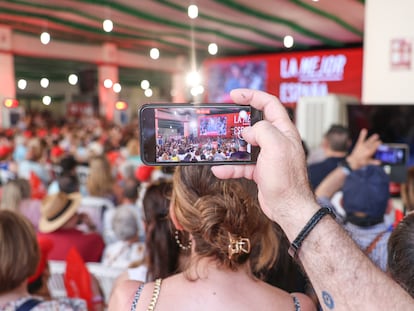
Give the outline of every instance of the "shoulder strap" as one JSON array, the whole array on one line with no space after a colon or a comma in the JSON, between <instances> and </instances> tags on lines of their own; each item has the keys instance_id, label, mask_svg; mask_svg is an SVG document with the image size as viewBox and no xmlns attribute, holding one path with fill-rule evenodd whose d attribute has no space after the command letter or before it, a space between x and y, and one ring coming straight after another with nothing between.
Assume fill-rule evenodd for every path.
<instances>
[{"instance_id":1,"label":"shoulder strap","mask_svg":"<svg viewBox=\"0 0 414 311\"><path fill-rule=\"evenodd\" d=\"M31 298L30 298L17 308L16 307L16 311L28 311L30 310L43 301L37 299Z\"/></svg>"},{"instance_id":2,"label":"shoulder strap","mask_svg":"<svg viewBox=\"0 0 414 311\"><path fill-rule=\"evenodd\" d=\"M384 231L379 233L371 243L366 247L364 251L366 255L368 255L372 252L376 245L382 237L388 230L386 230Z\"/></svg>"},{"instance_id":3,"label":"shoulder strap","mask_svg":"<svg viewBox=\"0 0 414 311\"><path fill-rule=\"evenodd\" d=\"M292 295L290 296L292 296L295 308L295 311L301 311L301 308L299 300L296 296Z\"/></svg>"},{"instance_id":4,"label":"shoulder strap","mask_svg":"<svg viewBox=\"0 0 414 311\"><path fill-rule=\"evenodd\" d=\"M134 297L131 307L131 311L135 311L136 309L137 304L139 299L144 286L144 284L141 284L135 294Z\"/></svg>"},{"instance_id":5,"label":"shoulder strap","mask_svg":"<svg viewBox=\"0 0 414 311\"><path fill-rule=\"evenodd\" d=\"M154 288L149 306L148 305L147 311L154 311L155 309L156 304L158 300L162 280L163 279L159 278L155 280Z\"/></svg>"}]
</instances>

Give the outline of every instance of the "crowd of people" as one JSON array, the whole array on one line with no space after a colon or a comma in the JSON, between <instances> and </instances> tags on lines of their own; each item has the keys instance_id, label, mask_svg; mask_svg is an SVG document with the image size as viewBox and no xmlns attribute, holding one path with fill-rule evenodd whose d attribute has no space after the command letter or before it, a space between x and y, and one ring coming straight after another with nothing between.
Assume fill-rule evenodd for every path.
<instances>
[{"instance_id":1,"label":"crowd of people","mask_svg":"<svg viewBox=\"0 0 414 311\"><path fill-rule=\"evenodd\" d=\"M243 151L244 157L240 159L247 159L250 155L247 149L246 142L241 139L220 137L215 138L203 137L194 138L190 141L187 137L175 136L163 139L163 143L156 146L157 162L208 162L227 161L239 159L237 154Z\"/></svg>"},{"instance_id":2,"label":"crowd of people","mask_svg":"<svg viewBox=\"0 0 414 311\"><path fill-rule=\"evenodd\" d=\"M245 141L262 149L255 165L179 166L170 169L148 168L140 163L136 122L123 129L98 119L83 120L77 123L66 122L46 127L51 121L45 116L37 115L16 129L3 132L0 137L1 173L0 234L0 310L80 310L104 308L96 280L90 279L92 299L54 299L47 290L48 260L69 261L75 251L84 262L100 262L108 267L122 268L124 272L115 283L109 306L109 310L196 310L226 309L251 310L279 309L284 310L411 310L413 305L412 262L413 203L411 169L401 194L407 214L401 221L392 217L395 207L390 204L390 180L378 161L372 157L381 142L380 137L363 130L352 150L346 128L336 125L327 132L324 164L308 166L302 140L285 109L275 97L260 91L241 89L231 92L234 103L249 104L265 113L265 119L242 131ZM332 199L339 192L343 193L339 202Z\"/></svg>"}]
</instances>

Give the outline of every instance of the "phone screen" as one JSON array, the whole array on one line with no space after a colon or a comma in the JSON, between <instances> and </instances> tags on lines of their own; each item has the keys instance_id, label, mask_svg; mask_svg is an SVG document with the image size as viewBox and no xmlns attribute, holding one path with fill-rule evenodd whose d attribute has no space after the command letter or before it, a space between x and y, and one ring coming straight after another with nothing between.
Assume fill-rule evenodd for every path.
<instances>
[{"instance_id":1,"label":"phone screen","mask_svg":"<svg viewBox=\"0 0 414 311\"><path fill-rule=\"evenodd\" d=\"M407 163L408 153L408 145L402 144L384 144L379 146L374 156L376 159L380 160L382 164L391 165L404 165Z\"/></svg>"},{"instance_id":2,"label":"phone screen","mask_svg":"<svg viewBox=\"0 0 414 311\"><path fill-rule=\"evenodd\" d=\"M241 133L243 129L262 119L262 113L249 106L230 104L145 104L140 110L141 156L144 163L148 165L161 165L232 164L249 164L257 162L258 147L251 146L242 138Z\"/></svg>"}]
</instances>

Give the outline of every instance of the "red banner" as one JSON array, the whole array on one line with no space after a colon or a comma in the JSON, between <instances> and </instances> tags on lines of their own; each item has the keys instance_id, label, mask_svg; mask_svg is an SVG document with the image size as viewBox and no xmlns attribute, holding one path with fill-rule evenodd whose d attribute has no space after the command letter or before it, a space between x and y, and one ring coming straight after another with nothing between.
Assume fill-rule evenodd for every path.
<instances>
[{"instance_id":1,"label":"red banner","mask_svg":"<svg viewBox=\"0 0 414 311\"><path fill-rule=\"evenodd\" d=\"M207 79L207 102L230 102L229 91L235 88L244 87L263 90L277 96L283 104L294 107L301 96L323 96L331 93L351 95L361 99L362 85L362 69L363 53L362 48L349 48L343 49L284 53L215 59L205 61L204 68Z\"/></svg>"}]
</instances>

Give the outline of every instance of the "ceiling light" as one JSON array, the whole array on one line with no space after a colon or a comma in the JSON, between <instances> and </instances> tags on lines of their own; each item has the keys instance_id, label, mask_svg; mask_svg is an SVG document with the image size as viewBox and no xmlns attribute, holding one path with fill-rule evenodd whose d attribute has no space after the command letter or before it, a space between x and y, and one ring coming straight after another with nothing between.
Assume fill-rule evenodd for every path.
<instances>
[{"instance_id":1,"label":"ceiling light","mask_svg":"<svg viewBox=\"0 0 414 311\"><path fill-rule=\"evenodd\" d=\"M144 95L147 97L152 97L153 93L153 91L149 88L144 91Z\"/></svg>"},{"instance_id":2,"label":"ceiling light","mask_svg":"<svg viewBox=\"0 0 414 311\"><path fill-rule=\"evenodd\" d=\"M113 24L112 20L108 19L107 19L103 21L103 29L104 31L109 33L110 32L113 30Z\"/></svg>"},{"instance_id":3,"label":"ceiling light","mask_svg":"<svg viewBox=\"0 0 414 311\"><path fill-rule=\"evenodd\" d=\"M75 74L70 74L68 78L68 80L69 84L74 85L76 85L78 82L78 76Z\"/></svg>"},{"instance_id":4,"label":"ceiling light","mask_svg":"<svg viewBox=\"0 0 414 311\"><path fill-rule=\"evenodd\" d=\"M188 73L186 79L187 85L192 86L196 86L200 84L201 82L201 76L198 72L194 71Z\"/></svg>"},{"instance_id":5,"label":"ceiling light","mask_svg":"<svg viewBox=\"0 0 414 311\"><path fill-rule=\"evenodd\" d=\"M144 90L148 89L150 86L150 84L148 80L142 80L140 84L141 88Z\"/></svg>"},{"instance_id":6,"label":"ceiling light","mask_svg":"<svg viewBox=\"0 0 414 311\"><path fill-rule=\"evenodd\" d=\"M112 80L108 78L109 79L105 79L103 83L105 88L109 88L108 89L112 87L113 85L113 84Z\"/></svg>"},{"instance_id":7,"label":"ceiling light","mask_svg":"<svg viewBox=\"0 0 414 311\"><path fill-rule=\"evenodd\" d=\"M124 111L128 109L128 103L124 101L117 101L115 104L115 109L120 111Z\"/></svg>"},{"instance_id":8,"label":"ceiling light","mask_svg":"<svg viewBox=\"0 0 414 311\"><path fill-rule=\"evenodd\" d=\"M48 106L49 105L51 104L51 97L49 96L43 96L42 101L43 104Z\"/></svg>"},{"instance_id":9,"label":"ceiling light","mask_svg":"<svg viewBox=\"0 0 414 311\"><path fill-rule=\"evenodd\" d=\"M210 55L216 55L218 51L218 47L216 43L210 43L208 46L208 51Z\"/></svg>"},{"instance_id":10,"label":"ceiling light","mask_svg":"<svg viewBox=\"0 0 414 311\"><path fill-rule=\"evenodd\" d=\"M284 46L287 48L291 48L294 44L294 40L292 36L288 35L286 35L283 40Z\"/></svg>"},{"instance_id":11,"label":"ceiling light","mask_svg":"<svg viewBox=\"0 0 414 311\"><path fill-rule=\"evenodd\" d=\"M49 33L47 32L43 32L40 36L40 40L42 44L47 45L50 41L51 38Z\"/></svg>"},{"instance_id":12,"label":"ceiling light","mask_svg":"<svg viewBox=\"0 0 414 311\"><path fill-rule=\"evenodd\" d=\"M24 79L19 79L17 85L20 90L22 90L26 89L27 85L27 81Z\"/></svg>"},{"instance_id":13,"label":"ceiling light","mask_svg":"<svg viewBox=\"0 0 414 311\"><path fill-rule=\"evenodd\" d=\"M43 78L40 80L40 84L42 88L47 88L49 85L49 80L47 78Z\"/></svg>"},{"instance_id":14,"label":"ceiling light","mask_svg":"<svg viewBox=\"0 0 414 311\"><path fill-rule=\"evenodd\" d=\"M198 17L198 9L197 5L189 5L188 10L188 16L192 19L194 19Z\"/></svg>"},{"instance_id":15,"label":"ceiling light","mask_svg":"<svg viewBox=\"0 0 414 311\"><path fill-rule=\"evenodd\" d=\"M150 57L155 60L159 58L160 54L159 49L157 48L152 48L150 51Z\"/></svg>"},{"instance_id":16,"label":"ceiling light","mask_svg":"<svg viewBox=\"0 0 414 311\"><path fill-rule=\"evenodd\" d=\"M112 89L113 87L113 91L116 93L120 93L122 88L120 84L118 83L114 83Z\"/></svg>"}]
</instances>

